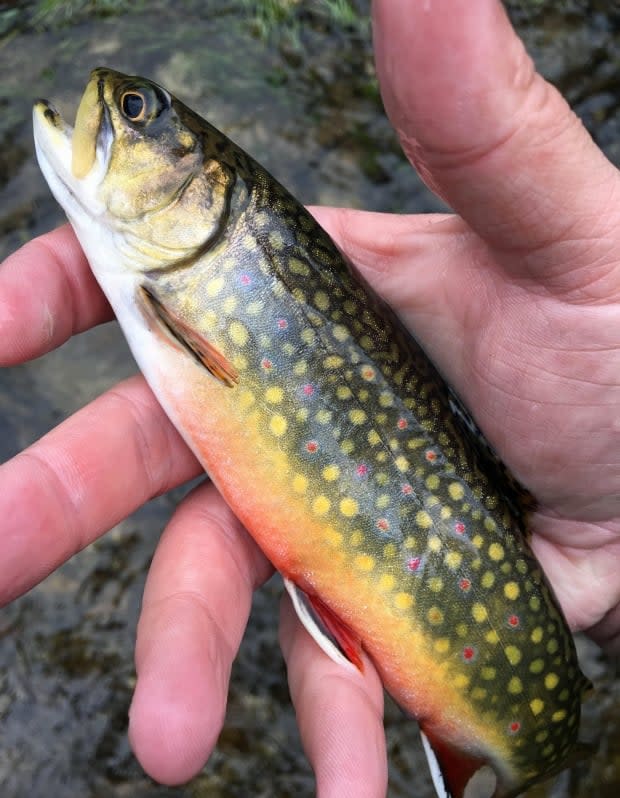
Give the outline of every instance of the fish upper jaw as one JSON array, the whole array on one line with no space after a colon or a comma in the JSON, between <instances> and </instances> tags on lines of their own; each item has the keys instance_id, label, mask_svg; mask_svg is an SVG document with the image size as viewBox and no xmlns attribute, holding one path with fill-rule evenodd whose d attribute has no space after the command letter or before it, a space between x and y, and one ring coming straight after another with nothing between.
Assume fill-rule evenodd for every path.
<instances>
[{"instance_id":1,"label":"fish upper jaw","mask_svg":"<svg viewBox=\"0 0 620 798\"><path fill-rule=\"evenodd\" d=\"M78 227L83 227L104 214L107 209L97 196L99 187L106 173L110 154L110 136L99 136L96 148L96 155L92 166L86 175L80 179L74 176L72 169L74 130L48 101L40 99L35 102L33 110L33 125L36 156L41 169L56 199L63 208L71 221Z\"/></svg>"}]
</instances>

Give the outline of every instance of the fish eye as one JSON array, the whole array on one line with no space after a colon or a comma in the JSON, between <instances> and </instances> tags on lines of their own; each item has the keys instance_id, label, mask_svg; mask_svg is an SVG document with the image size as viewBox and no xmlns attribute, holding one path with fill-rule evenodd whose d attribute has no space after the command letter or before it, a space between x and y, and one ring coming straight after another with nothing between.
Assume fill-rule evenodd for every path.
<instances>
[{"instance_id":1,"label":"fish eye","mask_svg":"<svg viewBox=\"0 0 620 798\"><path fill-rule=\"evenodd\" d=\"M139 122L145 120L147 104L144 95L134 90L124 92L121 98L121 108L123 113L130 122Z\"/></svg>"}]
</instances>

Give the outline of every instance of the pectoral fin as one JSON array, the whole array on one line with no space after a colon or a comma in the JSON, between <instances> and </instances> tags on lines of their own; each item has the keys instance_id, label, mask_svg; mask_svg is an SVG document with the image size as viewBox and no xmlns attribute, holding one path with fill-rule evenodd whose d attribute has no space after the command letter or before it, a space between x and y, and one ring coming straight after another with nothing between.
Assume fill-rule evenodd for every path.
<instances>
[{"instance_id":1,"label":"pectoral fin","mask_svg":"<svg viewBox=\"0 0 620 798\"><path fill-rule=\"evenodd\" d=\"M434 785L438 798L493 798L496 794L497 778L493 769L481 759L462 751L457 750L429 732L421 729L420 734Z\"/></svg>"},{"instance_id":2,"label":"pectoral fin","mask_svg":"<svg viewBox=\"0 0 620 798\"><path fill-rule=\"evenodd\" d=\"M202 334L191 327L175 313L169 309L146 286L141 286L138 290L136 295L137 303L148 320L158 324L186 351L215 377L227 386L232 387L238 382L239 378L238 372L219 350L210 343Z\"/></svg>"},{"instance_id":3,"label":"pectoral fin","mask_svg":"<svg viewBox=\"0 0 620 798\"><path fill-rule=\"evenodd\" d=\"M293 605L302 624L321 648L332 660L350 669L354 668L363 673L363 663L361 655L361 643L358 637L316 596L310 596L303 591L291 580L284 578L284 584L292 600Z\"/></svg>"}]
</instances>

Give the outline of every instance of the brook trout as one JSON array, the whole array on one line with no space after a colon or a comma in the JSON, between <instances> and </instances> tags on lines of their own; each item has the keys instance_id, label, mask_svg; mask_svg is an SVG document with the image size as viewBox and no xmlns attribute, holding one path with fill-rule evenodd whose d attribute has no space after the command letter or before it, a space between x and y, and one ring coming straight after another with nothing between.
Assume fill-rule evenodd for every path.
<instances>
[{"instance_id":1,"label":"brook trout","mask_svg":"<svg viewBox=\"0 0 620 798\"><path fill-rule=\"evenodd\" d=\"M582 695L587 683L578 666L574 643L553 593L526 541L524 495L488 447L466 410L395 315L364 285L308 212L249 155L154 82L97 68L88 83L72 130L48 102L38 100L33 111L38 159L52 191L65 210L145 376L168 415L248 530L283 577L302 621L327 653L348 667L361 667L361 649L372 659L388 691L419 723L439 795L512 797L561 767L576 748Z\"/></svg>"}]
</instances>

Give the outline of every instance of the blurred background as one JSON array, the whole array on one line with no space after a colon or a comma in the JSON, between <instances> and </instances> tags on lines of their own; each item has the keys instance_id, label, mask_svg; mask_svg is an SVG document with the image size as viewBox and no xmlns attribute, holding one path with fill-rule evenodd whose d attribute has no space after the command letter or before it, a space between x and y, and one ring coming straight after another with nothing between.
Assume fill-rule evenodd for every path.
<instances>
[{"instance_id":1,"label":"blurred background","mask_svg":"<svg viewBox=\"0 0 620 798\"><path fill-rule=\"evenodd\" d=\"M340 205L394 212L428 212L443 207L420 183L405 160L382 109L372 58L368 0L226 0L130 2L123 0L42 0L0 4L0 260L26 241L64 221L34 162L30 109L36 97L50 98L68 119L72 119L91 68L102 65L155 79L207 118L257 158L304 203ZM126 743L127 712L134 683L133 644L144 579L159 535L184 490L177 490L148 504L0 614L0 795L4 798L151 798L312 798L314 779L300 747L277 640L278 582L273 580L257 594L249 628L233 672L226 724L213 757L193 783L180 788L162 788L146 778ZM506 5L540 71L561 90L611 160L620 164L620 3L589 0L515 0ZM107 324L73 339L57 351L24 366L0 371L0 462L10 457L136 368L115 324ZM585 706L584 737L597 740L597 755L531 792L530 796L616 798L620 792L620 693L616 667L585 639L578 641L584 669L596 684L596 693ZM385 719L390 763L390 798L434 797L415 726L388 702Z\"/></svg>"}]
</instances>

